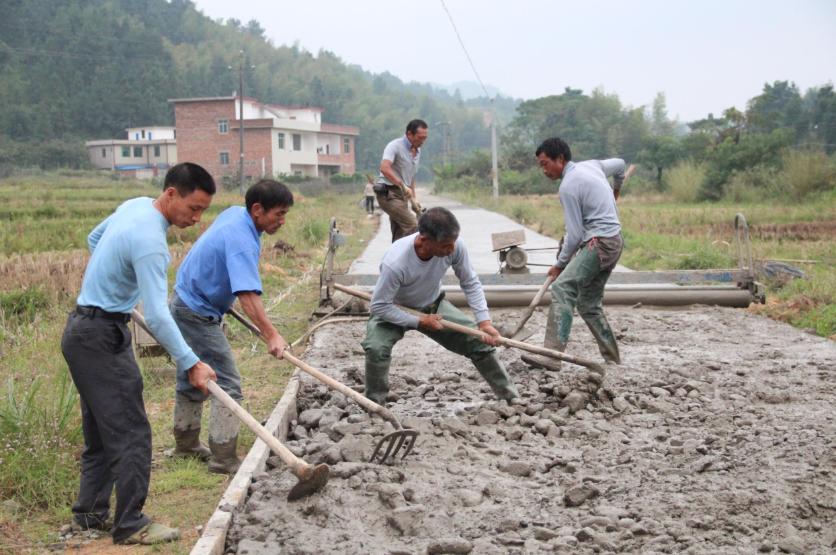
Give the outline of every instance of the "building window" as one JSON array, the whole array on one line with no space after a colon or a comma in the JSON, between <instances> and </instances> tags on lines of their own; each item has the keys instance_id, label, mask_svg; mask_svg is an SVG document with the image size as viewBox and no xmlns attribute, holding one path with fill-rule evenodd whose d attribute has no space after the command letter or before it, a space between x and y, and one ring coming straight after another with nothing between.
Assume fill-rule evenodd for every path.
<instances>
[{"instance_id":1,"label":"building window","mask_svg":"<svg viewBox=\"0 0 836 555\"><path fill-rule=\"evenodd\" d=\"M142 151L142 147L135 146L133 149L133 153L134 157L139 158L143 157Z\"/></svg>"},{"instance_id":2,"label":"building window","mask_svg":"<svg viewBox=\"0 0 836 555\"><path fill-rule=\"evenodd\" d=\"M130 157L130 147L126 146L122 146L121 151L121 156L125 158Z\"/></svg>"},{"instance_id":3,"label":"building window","mask_svg":"<svg viewBox=\"0 0 836 555\"><path fill-rule=\"evenodd\" d=\"M294 176L298 177L302 177L303 175L302 171L300 170L295 170L294 172Z\"/></svg>"},{"instance_id":4,"label":"building window","mask_svg":"<svg viewBox=\"0 0 836 555\"><path fill-rule=\"evenodd\" d=\"M154 156L156 157L160 157L160 147L159 145L155 145L154 148Z\"/></svg>"},{"instance_id":5,"label":"building window","mask_svg":"<svg viewBox=\"0 0 836 555\"><path fill-rule=\"evenodd\" d=\"M218 132L221 134L227 134L229 129L228 126L228 120L226 119L221 119L219 120L218 121Z\"/></svg>"},{"instance_id":6,"label":"building window","mask_svg":"<svg viewBox=\"0 0 836 555\"><path fill-rule=\"evenodd\" d=\"M101 151L102 158L106 158L106 148L102 148Z\"/></svg>"},{"instance_id":7,"label":"building window","mask_svg":"<svg viewBox=\"0 0 836 555\"><path fill-rule=\"evenodd\" d=\"M284 150L285 148L285 134L283 133L278 133L277 137L278 145L278 149Z\"/></svg>"},{"instance_id":8,"label":"building window","mask_svg":"<svg viewBox=\"0 0 836 555\"><path fill-rule=\"evenodd\" d=\"M221 152L220 155L220 162L221 166L228 166L229 164L229 153L227 152Z\"/></svg>"},{"instance_id":9,"label":"building window","mask_svg":"<svg viewBox=\"0 0 836 555\"><path fill-rule=\"evenodd\" d=\"M351 152L351 143L350 138L344 136L343 141L343 154L347 154Z\"/></svg>"},{"instance_id":10,"label":"building window","mask_svg":"<svg viewBox=\"0 0 836 555\"><path fill-rule=\"evenodd\" d=\"M293 134L292 138L293 142L293 150L296 151L301 151L301 140L302 138L300 134Z\"/></svg>"}]
</instances>

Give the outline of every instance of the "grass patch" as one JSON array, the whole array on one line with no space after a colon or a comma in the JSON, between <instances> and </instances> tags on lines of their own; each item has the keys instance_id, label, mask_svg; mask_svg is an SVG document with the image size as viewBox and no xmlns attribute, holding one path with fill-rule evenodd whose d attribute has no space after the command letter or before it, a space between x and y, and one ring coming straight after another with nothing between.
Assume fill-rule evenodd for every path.
<instances>
[{"instance_id":1,"label":"grass patch","mask_svg":"<svg viewBox=\"0 0 836 555\"><path fill-rule=\"evenodd\" d=\"M19 505L20 511L0 510L0 546L41 546L45 551L61 525L69 521L70 509L78 488L78 458L83 447L77 394L60 351L60 339L68 311L74 305L87 259L86 234L124 200L142 195L156 196L158 189L145 182L116 181L98 173L81 173L69 175L43 174L0 180L0 348L0 373L5 391L0 404L0 496ZM330 217L335 216L347 242L340 250L338 265L348 263L359 254L376 227L352 198L325 191L319 196L298 195L284 227L274 236L264 235L261 268L265 307L280 332L291 342L307 329L311 312L318 304L318 273L323 261ZM197 527L206 523L229 479L206 472L205 466L193 461L173 461L163 454L174 444L171 433L174 392L173 364L166 358L144 358L139 360L145 383L144 398L153 434L153 460L150 495L144 510L154 518L181 529L183 540L152 550L161 553L187 553L198 536ZM266 354L263 345L240 325L230 321L229 336L241 375L246 407L259 421L267 418L284 389L293 367ZM218 192L200 225L186 230L170 229L169 242L173 257L168 280L173 283L176 268L193 242L223 208L244 202L233 192ZM256 437L242 429L239 454L244 456ZM87 549L110 549L109 538L92 543ZM208 406L204 413L204 442L208 425Z\"/></svg>"}]
</instances>

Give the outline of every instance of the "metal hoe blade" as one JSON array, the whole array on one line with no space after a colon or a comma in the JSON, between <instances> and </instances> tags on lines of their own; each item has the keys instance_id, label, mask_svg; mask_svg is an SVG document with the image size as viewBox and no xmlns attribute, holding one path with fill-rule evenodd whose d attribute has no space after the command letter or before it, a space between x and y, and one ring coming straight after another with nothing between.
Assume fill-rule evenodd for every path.
<instances>
[{"instance_id":1,"label":"metal hoe blade","mask_svg":"<svg viewBox=\"0 0 836 555\"><path fill-rule=\"evenodd\" d=\"M313 468L312 475L304 479L299 476L299 482L292 487L287 496L287 501L293 501L313 494L325 486L328 481L330 472L328 466L324 464L320 464Z\"/></svg>"},{"instance_id":2,"label":"metal hoe blade","mask_svg":"<svg viewBox=\"0 0 836 555\"><path fill-rule=\"evenodd\" d=\"M383 464L391 457L392 459L396 458L401 449L405 449L400 459L403 459L410 453L414 446L418 435L418 431L410 429L401 429L386 435L379 441L368 462ZM382 453L379 457L377 453Z\"/></svg>"}]
</instances>

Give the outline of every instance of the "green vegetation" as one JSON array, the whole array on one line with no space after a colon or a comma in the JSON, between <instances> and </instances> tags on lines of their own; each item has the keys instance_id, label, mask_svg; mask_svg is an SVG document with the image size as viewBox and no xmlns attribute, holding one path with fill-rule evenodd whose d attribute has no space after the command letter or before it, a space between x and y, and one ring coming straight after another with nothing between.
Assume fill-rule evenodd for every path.
<instances>
[{"instance_id":1,"label":"green vegetation","mask_svg":"<svg viewBox=\"0 0 836 555\"><path fill-rule=\"evenodd\" d=\"M215 21L199 12L194 4L186 0L97 0L57 3L46 0L4 3L0 32L0 66L4 72L0 85L0 175L14 167L84 167L88 162L82 140L121 138L129 126L174 124L170 98L226 96L239 88L237 68L241 62L239 51L245 52L245 90L247 95L274 104L323 106L327 122L358 126L362 131L355 146L358 168L377 168L385 143L403 134L406 123L417 116L431 123L449 122L450 139L461 152L490 145L482 112L490 102L484 98L463 102L460 96L426 85L407 83L388 73L374 74L347 64L329 50L313 54L295 46L272 46L258 22ZM442 141L430 141L424 151L424 176L428 176L428 163L441 157ZM501 98L495 103L502 119L508 119L517 102Z\"/></svg>"},{"instance_id":2,"label":"green vegetation","mask_svg":"<svg viewBox=\"0 0 836 555\"><path fill-rule=\"evenodd\" d=\"M720 118L709 117L683 125L667 118L664 95L658 95L648 113L642 108L623 107L617 97L597 90L588 95L579 90L567 88L563 94L522 102L502 138L499 164L502 192L509 194L541 194L553 190L540 174L534 160L534 152L540 141L551 136L559 136L570 144L574 160L619 157L642 168L625 193L672 193L677 200L728 200L754 202L768 198L801 199L808 195L836 188L836 95L831 84L810 89L802 96L795 85L783 80L766 85L761 94L751 99L745 112L729 107ZM483 191L491 188L491 157L484 151L476 151L454 165L438 165L434 168L438 191Z\"/></svg>"},{"instance_id":3,"label":"green vegetation","mask_svg":"<svg viewBox=\"0 0 836 555\"><path fill-rule=\"evenodd\" d=\"M619 211L624 230L625 248L621 263L635 270L700 269L737 266L733 221L736 213L743 212L749 224L753 251L757 267L770 260L785 261L802 269L807 274L803 280L768 279L762 272L759 279L767 285L767 305L752 305L750 310L787 322L797 327L814 329L819 335L836 339L836 218L836 190L817 193L791 203L760 198L744 203L725 201L715 203L697 202L676 202L668 195L636 195L624 197L619 202ZM457 193L459 200L502 213L548 236L559 238L563 233L563 213L556 196L502 196L495 202L484 189Z\"/></svg>"},{"instance_id":4,"label":"green vegetation","mask_svg":"<svg viewBox=\"0 0 836 555\"><path fill-rule=\"evenodd\" d=\"M140 195L155 196L159 189L143 181L115 181L95 173L74 172L71 176L50 173L0 180L2 250L0 256L0 388L0 498L11 503L0 506L0 548L25 545L37 551L46 550L61 525L70 521L70 507L78 487L78 462L82 447L77 394L60 351L60 339L66 317L78 292L87 258L85 238L90 229L126 199ZM354 259L374 230L374 221L368 220L353 198L328 192L319 195L298 193L286 225L274 236L264 236L261 269L267 312L288 341L299 337L308 327L310 314L318 301L318 272L323 262L329 219L335 215L348 243L341 248L341 261ZM158 550L167 553L187 552L199 534L194 527L205 524L228 480L205 472L205 465L166 458L164 451L174 445L170 431L173 406L173 375L171 362L164 358L141 358L140 363L144 379L146 408L153 428L154 460L147 513L183 530L182 542ZM243 376L245 407L260 420L266 418L283 391L292 367L265 354L259 342L239 324L230 322L230 339ZM178 264L194 240L225 207L241 202L236 194L220 192L198 229L169 231L172 254L171 282ZM251 446L255 436L248 432L242 434L241 455ZM204 425L208 424L208 410L204 412ZM102 539L103 548L111 540Z\"/></svg>"}]
</instances>

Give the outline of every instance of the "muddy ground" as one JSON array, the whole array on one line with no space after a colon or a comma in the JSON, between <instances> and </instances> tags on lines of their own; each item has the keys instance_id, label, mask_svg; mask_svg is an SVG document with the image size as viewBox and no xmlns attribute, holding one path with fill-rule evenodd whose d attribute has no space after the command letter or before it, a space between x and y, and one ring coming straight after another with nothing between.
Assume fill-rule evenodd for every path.
<instances>
[{"instance_id":1,"label":"muddy ground","mask_svg":"<svg viewBox=\"0 0 836 555\"><path fill-rule=\"evenodd\" d=\"M511 407L495 401L469 361L447 352L415 331L396 346L391 376L392 390L401 396L391 409L421 433L416 450L404 461L382 467L363 462L384 426L341 397L307 380L289 445L309 462L327 461L333 476L322 493L288 504L284 497L295 480L281 465L256 477L244 510L236 516L228 537L227 553L589 553L600 552L685 553L831 553L836 547L836 465L834 411L836 396L836 344L739 309L696 307L672 310L608 306L610 319L619 334L624 364L610 368L600 386L584 368L564 364L561 373L527 369L516 350L501 353L528 405ZM314 338L305 360L352 385L359 385L363 374L363 322L325 326ZM569 352L597 359L597 350L583 323L577 319ZM542 330L545 315L538 311L530 323ZM503 321L503 312L494 312L494 320ZM530 339L540 344L542 331Z\"/></svg>"}]
</instances>

